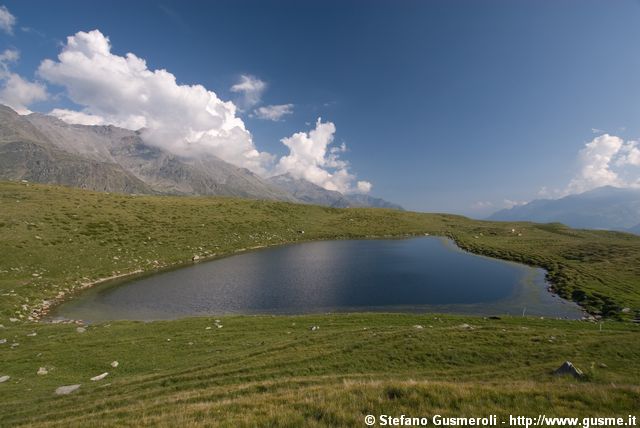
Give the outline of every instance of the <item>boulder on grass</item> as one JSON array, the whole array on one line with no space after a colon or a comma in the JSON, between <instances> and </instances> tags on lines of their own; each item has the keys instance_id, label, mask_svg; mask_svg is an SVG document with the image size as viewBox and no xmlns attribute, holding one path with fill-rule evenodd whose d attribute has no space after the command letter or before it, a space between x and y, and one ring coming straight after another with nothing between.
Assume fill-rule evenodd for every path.
<instances>
[{"instance_id":1,"label":"boulder on grass","mask_svg":"<svg viewBox=\"0 0 640 428\"><path fill-rule=\"evenodd\" d=\"M569 375L574 377L578 379L585 377L584 373L580 369L576 367L569 361L565 361L560 367L552 373L557 376Z\"/></svg>"},{"instance_id":2,"label":"boulder on grass","mask_svg":"<svg viewBox=\"0 0 640 428\"><path fill-rule=\"evenodd\" d=\"M80 384L77 384L73 385L68 385L59 387L55 390L55 394L58 395L67 395L79 389L81 385Z\"/></svg>"}]
</instances>

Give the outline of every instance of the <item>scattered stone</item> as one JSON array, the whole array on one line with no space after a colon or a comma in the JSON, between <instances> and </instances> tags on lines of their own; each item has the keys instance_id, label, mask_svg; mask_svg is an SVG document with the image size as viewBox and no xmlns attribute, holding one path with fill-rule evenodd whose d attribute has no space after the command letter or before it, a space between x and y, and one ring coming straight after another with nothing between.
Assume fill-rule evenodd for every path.
<instances>
[{"instance_id":1,"label":"scattered stone","mask_svg":"<svg viewBox=\"0 0 640 428\"><path fill-rule=\"evenodd\" d=\"M0 376L0 383L2 383L8 381L10 378L10 376L4 375L2 376Z\"/></svg>"},{"instance_id":2,"label":"scattered stone","mask_svg":"<svg viewBox=\"0 0 640 428\"><path fill-rule=\"evenodd\" d=\"M565 361L560 367L553 372L554 375L559 376L566 375L570 375L576 378L582 378L586 375L578 368L574 366L571 362Z\"/></svg>"},{"instance_id":3,"label":"scattered stone","mask_svg":"<svg viewBox=\"0 0 640 428\"><path fill-rule=\"evenodd\" d=\"M223 325L219 324L216 324L216 327L219 328L223 328Z\"/></svg>"},{"instance_id":4,"label":"scattered stone","mask_svg":"<svg viewBox=\"0 0 640 428\"><path fill-rule=\"evenodd\" d=\"M66 395L70 394L79 389L81 385L79 384L75 384L73 385L68 385L59 387L55 390L55 394L58 395Z\"/></svg>"},{"instance_id":5,"label":"scattered stone","mask_svg":"<svg viewBox=\"0 0 640 428\"><path fill-rule=\"evenodd\" d=\"M48 370L44 367L40 367L37 372L37 375L46 375L48 374Z\"/></svg>"},{"instance_id":6,"label":"scattered stone","mask_svg":"<svg viewBox=\"0 0 640 428\"><path fill-rule=\"evenodd\" d=\"M26 335L26 336L30 337L34 337L38 335L37 334L36 332L33 332Z\"/></svg>"},{"instance_id":7,"label":"scattered stone","mask_svg":"<svg viewBox=\"0 0 640 428\"><path fill-rule=\"evenodd\" d=\"M105 372L101 374L93 377L89 380L94 381L99 381L103 379L108 376L109 373L107 372Z\"/></svg>"},{"instance_id":8,"label":"scattered stone","mask_svg":"<svg viewBox=\"0 0 640 428\"><path fill-rule=\"evenodd\" d=\"M424 326L420 325L413 325L414 330L415 329L419 329L418 330L424 329Z\"/></svg>"},{"instance_id":9,"label":"scattered stone","mask_svg":"<svg viewBox=\"0 0 640 428\"><path fill-rule=\"evenodd\" d=\"M200 259L200 256L199 255L195 255L192 257L192 261L196 261Z\"/></svg>"},{"instance_id":10,"label":"scattered stone","mask_svg":"<svg viewBox=\"0 0 640 428\"><path fill-rule=\"evenodd\" d=\"M19 346L20 344L17 342L13 343L12 342L11 347L12 349Z\"/></svg>"},{"instance_id":11,"label":"scattered stone","mask_svg":"<svg viewBox=\"0 0 640 428\"><path fill-rule=\"evenodd\" d=\"M461 329L466 329L471 330L474 328L468 324L464 323L458 326Z\"/></svg>"},{"instance_id":12,"label":"scattered stone","mask_svg":"<svg viewBox=\"0 0 640 428\"><path fill-rule=\"evenodd\" d=\"M621 312L624 313L628 313L632 310L630 308L626 307L622 309Z\"/></svg>"},{"instance_id":13,"label":"scattered stone","mask_svg":"<svg viewBox=\"0 0 640 428\"><path fill-rule=\"evenodd\" d=\"M9 321L13 323L16 322L17 322L20 320L16 318L9 318Z\"/></svg>"},{"instance_id":14,"label":"scattered stone","mask_svg":"<svg viewBox=\"0 0 640 428\"><path fill-rule=\"evenodd\" d=\"M204 329L206 330L210 330L213 328L210 326L208 326Z\"/></svg>"},{"instance_id":15,"label":"scattered stone","mask_svg":"<svg viewBox=\"0 0 640 428\"><path fill-rule=\"evenodd\" d=\"M5 339L0 339L0 344L3 344L7 342L7 340Z\"/></svg>"},{"instance_id":16,"label":"scattered stone","mask_svg":"<svg viewBox=\"0 0 640 428\"><path fill-rule=\"evenodd\" d=\"M168 337L167 342L170 342L172 340L169 338Z\"/></svg>"},{"instance_id":17,"label":"scattered stone","mask_svg":"<svg viewBox=\"0 0 640 428\"><path fill-rule=\"evenodd\" d=\"M316 331L320 329L320 327L315 325L310 327L310 331Z\"/></svg>"},{"instance_id":18,"label":"scattered stone","mask_svg":"<svg viewBox=\"0 0 640 428\"><path fill-rule=\"evenodd\" d=\"M608 366L604 363L599 363L598 367L599 366L601 368L608 368Z\"/></svg>"},{"instance_id":19,"label":"scattered stone","mask_svg":"<svg viewBox=\"0 0 640 428\"><path fill-rule=\"evenodd\" d=\"M76 330L78 333L84 333L86 332L86 328L82 327L77 327Z\"/></svg>"},{"instance_id":20,"label":"scattered stone","mask_svg":"<svg viewBox=\"0 0 640 428\"><path fill-rule=\"evenodd\" d=\"M114 361L110 363L111 368L112 367L115 368L119 366L119 362L118 361Z\"/></svg>"}]
</instances>

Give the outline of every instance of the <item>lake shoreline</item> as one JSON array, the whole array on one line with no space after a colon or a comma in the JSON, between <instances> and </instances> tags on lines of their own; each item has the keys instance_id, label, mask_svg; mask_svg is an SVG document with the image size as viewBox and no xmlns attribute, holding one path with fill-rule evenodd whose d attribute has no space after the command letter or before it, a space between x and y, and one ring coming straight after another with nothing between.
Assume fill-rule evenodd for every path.
<instances>
[{"instance_id":1,"label":"lake shoreline","mask_svg":"<svg viewBox=\"0 0 640 428\"><path fill-rule=\"evenodd\" d=\"M538 266L527 264L517 261L493 257L463 248L453 237L426 233L407 234L355 237L339 237L335 239L300 239L288 242L237 249L223 254L196 255L190 260L169 264L161 264L150 270L139 270L83 283L80 287L47 307L39 313L38 321L59 322L80 322L75 316L56 318L51 318L52 313L61 305L75 299L82 292L99 285L104 291L113 286L117 287L128 282L186 268L204 262L209 262L261 250L318 242L401 240L424 237L430 237L438 240L450 251L455 251L494 261L499 261L521 267L525 266L544 272L545 279L536 279L535 287L544 287L539 293L549 293L566 303L576 304L553 293L552 285L548 280L545 270ZM360 306L347 304L316 309L303 308L299 309L278 307L257 309L221 309L216 315L271 315L284 316L320 313L346 313L369 312L450 313L468 316L518 315L510 308L498 309L505 298L501 298L497 301L477 302L464 302L438 303L406 304L390 303L388 309L386 303L373 303ZM582 307L575 305L580 312L569 315L573 309L567 309L554 315L541 311L538 315L560 319L584 319L587 313ZM211 314L194 312L188 315L179 315L175 317L158 315L158 319L179 319L189 317L209 316ZM483 305L487 307L484 313ZM517 287L526 287L524 284Z\"/></svg>"}]
</instances>

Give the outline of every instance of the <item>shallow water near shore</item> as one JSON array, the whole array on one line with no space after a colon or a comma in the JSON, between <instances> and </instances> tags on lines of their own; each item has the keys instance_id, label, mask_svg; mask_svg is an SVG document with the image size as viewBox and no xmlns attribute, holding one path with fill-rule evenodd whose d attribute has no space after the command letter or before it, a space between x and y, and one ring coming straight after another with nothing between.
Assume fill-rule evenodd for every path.
<instances>
[{"instance_id":1,"label":"shallow water near shore","mask_svg":"<svg viewBox=\"0 0 640 428\"><path fill-rule=\"evenodd\" d=\"M576 319L584 314L579 307L548 292L544 270L523 265L471 254L458 248L450 239L432 237L392 240L357 240L309 242L265 249L199 263L178 269L124 282L95 286L56 308L49 319L79 319L91 322L114 320L153 320L200 316L234 314L295 314L337 312L422 312L485 315L530 315Z\"/></svg>"}]
</instances>

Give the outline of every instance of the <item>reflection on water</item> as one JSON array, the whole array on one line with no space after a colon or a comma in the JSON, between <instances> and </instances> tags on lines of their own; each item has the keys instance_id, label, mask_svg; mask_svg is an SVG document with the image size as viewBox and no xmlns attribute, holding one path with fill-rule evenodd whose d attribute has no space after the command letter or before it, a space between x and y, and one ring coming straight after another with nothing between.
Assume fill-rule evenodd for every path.
<instances>
[{"instance_id":1,"label":"reflection on water","mask_svg":"<svg viewBox=\"0 0 640 428\"><path fill-rule=\"evenodd\" d=\"M374 311L445 312L490 315L506 314L519 315L526 309L526 314L559 317L579 318L582 314L578 307L547 292L543 271L522 265L470 254L460 250L450 241L441 238L428 237L402 240L366 240L310 242L256 251L191 266L116 285L97 287L60 306L52 316L93 321L120 319L143 320L164 319L204 315L238 313L279 313L292 314L343 311Z\"/></svg>"}]
</instances>

